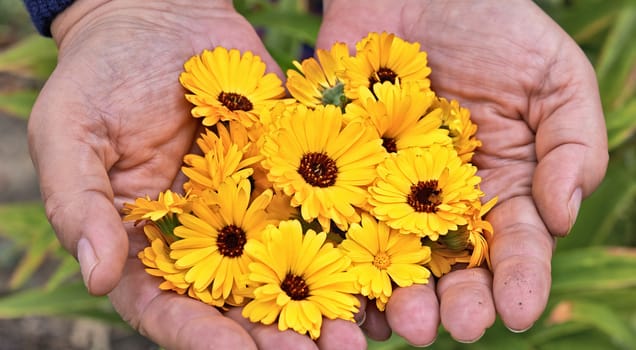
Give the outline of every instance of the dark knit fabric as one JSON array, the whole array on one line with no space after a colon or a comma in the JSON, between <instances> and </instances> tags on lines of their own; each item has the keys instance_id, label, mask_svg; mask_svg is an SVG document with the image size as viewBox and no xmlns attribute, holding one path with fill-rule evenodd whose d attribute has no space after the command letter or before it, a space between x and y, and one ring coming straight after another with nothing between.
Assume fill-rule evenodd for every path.
<instances>
[{"instance_id":1,"label":"dark knit fabric","mask_svg":"<svg viewBox=\"0 0 636 350\"><path fill-rule=\"evenodd\" d=\"M55 17L73 3L73 0L23 0L24 3L30 15L34 25L40 34L50 37L51 35L50 26Z\"/></svg>"}]
</instances>

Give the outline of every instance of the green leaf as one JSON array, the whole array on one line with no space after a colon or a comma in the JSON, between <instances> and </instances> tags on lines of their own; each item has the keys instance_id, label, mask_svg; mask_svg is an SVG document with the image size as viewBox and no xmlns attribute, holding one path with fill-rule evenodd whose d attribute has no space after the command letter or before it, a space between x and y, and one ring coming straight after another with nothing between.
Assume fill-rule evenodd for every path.
<instances>
[{"instance_id":1,"label":"green leaf","mask_svg":"<svg viewBox=\"0 0 636 350\"><path fill-rule=\"evenodd\" d=\"M30 316L53 316L76 315L80 314L85 315L96 314L113 313L112 307L107 297L96 297L89 294L85 288L81 281L63 285L58 288L50 290L46 290L41 288L34 288L20 291L0 298L0 318L16 318Z\"/></svg>"},{"instance_id":2,"label":"green leaf","mask_svg":"<svg viewBox=\"0 0 636 350\"><path fill-rule=\"evenodd\" d=\"M529 341L543 349L547 345L552 344L561 339L569 339L578 337L580 333L590 331L592 327L584 324L572 322L555 323L551 321L545 321L534 327L527 333L528 335Z\"/></svg>"},{"instance_id":3,"label":"green leaf","mask_svg":"<svg viewBox=\"0 0 636 350\"><path fill-rule=\"evenodd\" d=\"M633 117L636 115L636 99L635 97L621 107L606 114L606 121L608 136L608 146L610 150L612 150L618 147L632 137L636 131L636 118Z\"/></svg>"},{"instance_id":4,"label":"green leaf","mask_svg":"<svg viewBox=\"0 0 636 350\"><path fill-rule=\"evenodd\" d=\"M284 35L289 38L298 40L311 46L315 45L315 42L321 20L319 16L306 13L300 13L289 11L259 11L261 12L245 13L247 19L253 26L265 28L267 30L276 30L280 35Z\"/></svg>"},{"instance_id":5,"label":"green leaf","mask_svg":"<svg viewBox=\"0 0 636 350\"><path fill-rule=\"evenodd\" d=\"M582 300L570 300L561 303L567 310L562 313L564 318L559 322L565 322L577 324L593 328L607 336L612 342L621 348L625 348L630 345L636 344L636 338L630 327L616 312L606 305L599 303L593 303Z\"/></svg>"},{"instance_id":6,"label":"green leaf","mask_svg":"<svg viewBox=\"0 0 636 350\"><path fill-rule=\"evenodd\" d=\"M634 39L636 36L636 5L624 6L618 15L604 43L595 67L596 69L601 95L607 110L612 110L618 108L628 100L633 97L636 89L636 45L634 45Z\"/></svg>"},{"instance_id":7,"label":"green leaf","mask_svg":"<svg viewBox=\"0 0 636 350\"><path fill-rule=\"evenodd\" d=\"M33 203L19 203L0 205L0 234L13 242L17 248L24 250L22 257L13 272L9 281L9 289L17 289L23 287L34 275L46 260L54 257L54 253L63 251L56 236L51 228L45 215L44 208L40 202Z\"/></svg>"},{"instance_id":8,"label":"green leaf","mask_svg":"<svg viewBox=\"0 0 636 350\"><path fill-rule=\"evenodd\" d=\"M614 344L601 332L596 331L593 327L587 327L581 331L568 337L563 337L554 339L547 343L536 348L540 350L570 350L574 349L579 350L597 350L601 349L606 350L630 350L634 349L631 345L627 347Z\"/></svg>"},{"instance_id":9,"label":"green leaf","mask_svg":"<svg viewBox=\"0 0 636 350\"><path fill-rule=\"evenodd\" d=\"M554 19L579 43L590 40L606 29L613 21L614 17L620 10L623 5L623 1L586 0L586 1L573 1L570 6L563 6L557 7L555 6L547 7Z\"/></svg>"},{"instance_id":10,"label":"green leaf","mask_svg":"<svg viewBox=\"0 0 636 350\"><path fill-rule=\"evenodd\" d=\"M50 39L34 34L24 39L8 49L0 53L0 72L4 71L23 76L45 80L49 76L55 67L57 58L57 50L54 42Z\"/></svg>"},{"instance_id":11,"label":"green leaf","mask_svg":"<svg viewBox=\"0 0 636 350\"><path fill-rule=\"evenodd\" d=\"M268 50L273 59L278 63L283 72L285 72L289 69L293 69L293 60L297 59L297 54L293 54L283 49L276 48L272 48L268 47Z\"/></svg>"},{"instance_id":12,"label":"green leaf","mask_svg":"<svg viewBox=\"0 0 636 350\"><path fill-rule=\"evenodd\" d=\"M64 282L75 276L80 272L80 268L78 263L73 256L65 252L64 253L59 265L55 271L48 279L45 285L44 289L51 290L56 288Z\"/></svg>"},{"instance_id":13,"label":"green leaf","mask_svg":"<svg viewBox=\"0 0 636 350\"><path fill-rule=\"evenodd\" d=\"M554 256L552 264L553 270L552 297L567 296L592 291L607 291L625 288L636 288L636 248L631 249L627 248L618 249L603 247L589 247L560 252Z\"/></svg>"},{"instance_id":14,"label":"green leaf","mask_svg":"<svg viewBox=\"0 0 636 350\"><path fill-rule=\"evenodd\" d=\"M30 278L36 273L51 251L58 248L59 246L56 241L35 239L31 243L30 248L26 250L24 255L17 266L14 270L9 281L9 288L13 290L23 287Z\"/></svg>"},{"instance_id":15,"label":"green leaf","mask_svg":"<svg viewBox=\"0 0 636 350\"><path fill-rule=\"evenodd\" d=\"M44 239L55 240L55 235L46 217L42 202L28 202L23 203L0 204L0 235L12 240L18 245L26 248L30 245L33 239Z\"/></svg>"},{"instance_id":16,"label":"green leaf","mask_svg":"<svg viewBox=\"0 0 636 350\"><path fill-rule=\"evenodd\" d=\"M26 119L29 117L33 105L37 97L38 92L34 90L23 90L25 91L0 92L0 112Z\"/></svg>"}]
</instances>

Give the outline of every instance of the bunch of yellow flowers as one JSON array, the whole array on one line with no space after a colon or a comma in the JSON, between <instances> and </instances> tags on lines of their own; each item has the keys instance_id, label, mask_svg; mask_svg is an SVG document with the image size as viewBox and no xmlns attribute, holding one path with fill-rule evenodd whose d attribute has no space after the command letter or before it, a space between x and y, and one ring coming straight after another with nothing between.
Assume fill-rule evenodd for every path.
<instances>
[{"instance_id":1,"label":"bunch of yellow flowers","mask_svg":"<svg viewBox=\"0 0 636 350\"><path fill-rule=\"evenodd\" d=\"M277 323L280 330L291 329L318 339L323 318L352 320L359 308L358 294L375 301L377 308L383 312L394 288L427 283L432 276L439 277L457 267L490 266L487 243L493 228L484 218L497 199L481 204L480 178L471 160L475 149L481 145L467 109L440 97L430 87L427 54L417 45L388 33L371 33L356 44L353 56L345 43L335 43L330 50L317 50L316 57L293 63L298 68L287 72L286 89L276 74L266 72L266 66L257 55L218 47L187 60L179 81L188 91L185 98L194 105L190 114L201 121L204 131L196 141L200 152L184 155L182 171L187 178L181 194L167 190L154 199L147 196L124 205L124 220L141 223L150 245L138 254L148 273L161 279L160 288L189 296L216 307L243 306L242 314L252 322Z\"/></svg>"}]
</instances>

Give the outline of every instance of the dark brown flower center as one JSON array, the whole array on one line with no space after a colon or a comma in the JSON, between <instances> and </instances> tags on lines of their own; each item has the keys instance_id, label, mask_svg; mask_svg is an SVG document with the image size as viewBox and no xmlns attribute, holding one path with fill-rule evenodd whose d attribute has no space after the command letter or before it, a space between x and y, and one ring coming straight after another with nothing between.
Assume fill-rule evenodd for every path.
<instances>
[{"instance_id":1,"label":"dark brown flower center","mask_svg":"<svg viewBox=\"0 0 636 350\"><path fill-rule=\"evenodd\" d=\"M281 289L293 300L303 300L309 296L309 288L302 277L298 276L288 273L285 278L281 284Z\"/></svg>"},{"instance_id":2,"label":"dark brown flower center","mask_svg":"<svg viewBox=\"0 0 636 350\"><path fill-rule=\"evenodd\" d=\"M217 241L217 245L220 253L224 256L233 258L236 257L240 257L243 253L243 248L247 241L246 237L246 233L239 227L232 224L224 227L218 234Z\"/></svg>"},{"instance_id":3,"label":"dark brown flower center","mask_svg":"<svg viewBox=\"0 0 636 350\"><path fill-rule=\"evenodd\" d=\"M438 180L429 180L427 181L421 181L416 184L411 186L411 191L407 197L407 203L417 212L435 213L437 210L437 206L442 203L441 196L441 189L437 188L438 184Z\"/></svg>"},{"instance_id":4,"label":"dark brown flower center","mask_svg":"<svg viewBox=\"0 0 636 350\"><path fill-rule=\"evenodd\" d=\"M397 151L397 147L396 140L393 138L388 138L384 137L382 138L383 142L382 145L386 150L387 152L392 153L396 153Z\"/></svg>"},{"instance_id":5,"label":"dark brown flower center","mask_svg":"<svg viewBox=\"0 0 636 350\"><path fill-rule=\"evenodd\" d=\"M369 78L369 88L372 88L374 84L378 82L383 83L387 81L391 82L393 85L395 82L396 77L397 79L397 74L392 70L388 68L384 67L382 67L370 77Z\"/></svg>"},{"instance_id":6,"label":"dark brown flower center","mask_svg":"<svg viewBox=\"0 0 636 350\"><path fill-rule=\"evenodd\" d=\"M226 92L222 91L219 95L217 99L220 102L227 108L232 111L239 110L246 111L250 111L253 109L253 105L250 100L246 97L240 94L231 92Z\"/></svg>"},{"instance_id":7,"label":"dark brown flower center","mask_svg":"<svg viewBox=\"0 0 636 350\"><path fill-rule=\"evenodd\" d=\"M301 160L297 171L303 178L309 184L316 187L328 187L335 184L338 173L338 169L334 160L325 153L312 152L304 154Z\"/></svg>"}]
</instances>

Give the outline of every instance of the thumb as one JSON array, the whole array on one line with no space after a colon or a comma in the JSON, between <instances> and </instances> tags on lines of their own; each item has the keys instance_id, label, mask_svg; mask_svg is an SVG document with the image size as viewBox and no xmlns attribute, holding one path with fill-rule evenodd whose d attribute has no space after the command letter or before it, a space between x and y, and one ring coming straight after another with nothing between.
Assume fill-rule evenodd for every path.
<instances>
[{"instance_id":1,"label":"thumb","mask_svg":"<svg viewBox=\"0 0 636 350\"><path fill-rule=\"evenodd\" d=\"M62 245L78 259L84 281L90 293L99 295L107 293L118 283L128 251L128 239L119 214L113 203L113 195L106 169L103 154L83 140L94 140L99 137L89 131L84 122L69 119L69 113L55 113L59 106L44 89L33 109L29 124L29 141L31 156L40 179L40 187L47 216Z\"/></svg>"},{"instance_id":2,"label":"thumb","mask_svg":"<svg viewBox=\"0 0 636 350\"><path fill-rule=\"evenodd\" d=\"M570 231L576 219L581 200L592 193L603 179L609 158L604 118L594 71L582 52L575 47L571 49L568 58L561 59L551 70L555 74L563 74L569 72L575 77L566 87L545 85L546 93L538 94L545 97L542 101L537 101L538 111L545 113L530 118L539 121L536 136L537 158L538 162L533 181L532 193L542 218L551 233L558 236L564 236ZM560 81L556 77L546 81Z\"/></svg>"}]
</instances>

